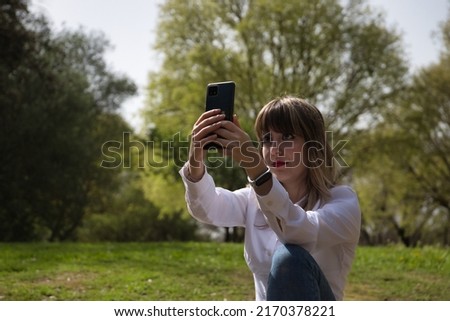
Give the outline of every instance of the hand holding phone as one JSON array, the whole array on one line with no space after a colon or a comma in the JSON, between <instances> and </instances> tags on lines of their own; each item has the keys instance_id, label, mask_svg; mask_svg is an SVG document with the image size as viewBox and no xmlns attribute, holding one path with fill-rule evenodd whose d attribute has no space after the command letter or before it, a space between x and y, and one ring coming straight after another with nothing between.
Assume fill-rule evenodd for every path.
<instances>
[{"instance_id":1,"label":"hand holding phone","mask_svg":"<svg viewBox=\"0 0 450 321\"><path fill-rule=\"evenodd\" d=\"M232 81L223 82L211 83L207 85L206 94L206 111L214 109L221 109L225 115L225 120L233 121L234 107L235 87L235 83ZM219 149L222 147L214 143L209 143L204 146L205 149L215 148Z\"/></svg>"}]
</instances>

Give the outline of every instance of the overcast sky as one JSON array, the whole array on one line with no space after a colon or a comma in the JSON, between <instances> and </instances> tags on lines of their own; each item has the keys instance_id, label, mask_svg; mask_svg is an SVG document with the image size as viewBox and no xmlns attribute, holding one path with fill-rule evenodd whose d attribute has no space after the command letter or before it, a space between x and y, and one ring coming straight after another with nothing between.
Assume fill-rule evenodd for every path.
<instances>
[{"instance_id":1,"label":"overcast sky","mask_svg":"<svg viewBox=\"0 0 450 321\"><path fill-rule=\"evenodd\" d=\"M122 113L127 121L135 128L139 128L140 124L138 110L143 106L145 94L144 89L148 81L147 76L149 71L157 68L157 57L151 49L154 41L158 12L158 6L164 0L32 0L32 10L42 12L46 15L53 24L54 29L58 30L63 26L73 29L83 26L86 31L102 31L111 42L114 49L106 54L105 58L114 71L128 75L139 86L139 95L125 102ZM413 66L416 68L437 60L439 48L437 41L431 36L432 32L438 30L438 23L446 20L450 5L450 0L368 0L372 5L385 11L388 25L396 27L404 36L405 49Z\"/></svg>"}]
</instances>

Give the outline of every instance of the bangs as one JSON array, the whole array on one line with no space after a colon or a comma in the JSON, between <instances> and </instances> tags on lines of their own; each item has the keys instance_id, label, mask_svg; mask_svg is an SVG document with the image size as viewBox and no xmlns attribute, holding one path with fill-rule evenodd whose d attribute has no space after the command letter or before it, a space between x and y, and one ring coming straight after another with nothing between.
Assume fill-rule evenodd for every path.
<instances>
[{"instance_id":1,"label":"bangs","mask_svg":"<svg viewBox=\"0 0 450 321\"><path fill-rule=\"evenodd\" d=\"M277 100L269 103L262 109L256 121L255 128L256 134L261 141L263 136L271 130L279 133L292 134L303 137L303 129L298 125L302 122L298 118L298 111L294 110L300 106L297 106L284 103L282 100Z\"/></svg>"}]
</instances>

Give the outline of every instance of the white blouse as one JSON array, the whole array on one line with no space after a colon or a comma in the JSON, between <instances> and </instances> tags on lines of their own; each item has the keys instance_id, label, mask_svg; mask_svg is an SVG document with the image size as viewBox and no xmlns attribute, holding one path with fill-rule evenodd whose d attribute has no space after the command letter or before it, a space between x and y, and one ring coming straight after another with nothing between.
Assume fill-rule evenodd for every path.
<instances>
[{"instance_id":1,"label":"white blouse","mask_svg":"<svg viewBox=\"0 0 450 321\"><path fill-rule=\"evenodd\" d=\"M200 222L221 227L233 227L237 226L245 228L244 256L247 263L254 276L256 300L266 300L267 285L273 253L280 244L297 244L308 250L320 267L325 275L337 300L343 300L346 279L351 267L360 233L361 216L358 199L354 191L348 186L340 185L331 189L331 198L325 203L316 205L312 211L305 211L297 204L291 202L287 192L278 180L274 177L272 188L268 194L263 196L258 196L250 186L234 191L230 191L216 186L210 174L206 173L199 182L192 182L187 179L185 171L186 165L180 171L186 190L186 198L188 209L192 216Z\"/></svg>"}]
</instances>

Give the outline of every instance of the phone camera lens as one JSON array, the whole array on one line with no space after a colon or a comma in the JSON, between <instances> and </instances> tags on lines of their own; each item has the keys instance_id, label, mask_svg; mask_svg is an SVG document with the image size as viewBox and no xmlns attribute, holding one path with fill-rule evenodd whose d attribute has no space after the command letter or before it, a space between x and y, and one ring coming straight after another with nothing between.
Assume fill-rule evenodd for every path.
<instances>
[{"instance_id":1,"label":"phone camera lens","mask_svg":"<svg viewBox=\"0 0 450 321\"><path fill-rule=\"evenodd\" d=\"M209 88L209 95L212 96L216 96L218 93L218 86L213 86Z\"/></svg>"}]
</instances>

